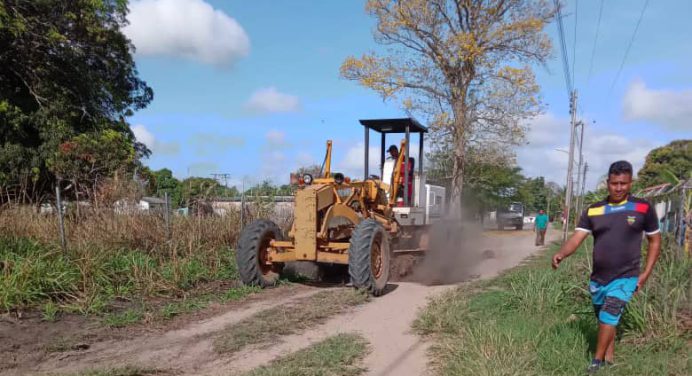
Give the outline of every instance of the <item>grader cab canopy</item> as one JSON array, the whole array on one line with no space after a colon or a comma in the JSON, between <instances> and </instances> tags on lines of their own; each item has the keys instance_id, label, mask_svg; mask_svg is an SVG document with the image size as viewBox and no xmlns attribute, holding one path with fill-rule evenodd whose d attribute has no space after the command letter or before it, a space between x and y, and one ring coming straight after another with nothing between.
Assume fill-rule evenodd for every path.
<instances>
[{"instance_id":1,"label":"grader cab canopy","mask_svg":"<svg viewBox=\"0 0 692 376\"><path fill-rule=\"evenodd\" d=\"M370 130L380 133L380 172L379 177L387 184L391 184L391 181L387 181L385 174L385 150L387 142L386 138L388 134L405 134L404 143L407 146L398 151L403 155L403 166L409 166L411 162L410 153L410 139L411 134L419 134L418 153L419 157L424 155L424 134L428 132L428 129L413 118L396 118L392 119L379 119L359 120L365 129L364 140L364 179L370 177L369 170ZM409 174L414 173L408 168L403 168L403 192L410 192L412 188ZM411 206L410 194L403 194L404 206ZM419 161L418 166L419 176L423 176L423 162Z\"/></svg>"}]
</instances>

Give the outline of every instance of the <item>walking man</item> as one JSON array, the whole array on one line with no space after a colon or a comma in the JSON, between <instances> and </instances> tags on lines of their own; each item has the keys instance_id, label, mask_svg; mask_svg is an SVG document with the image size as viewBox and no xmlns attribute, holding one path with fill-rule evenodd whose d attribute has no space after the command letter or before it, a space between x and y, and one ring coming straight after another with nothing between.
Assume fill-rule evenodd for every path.
<instances>
[{"instance_id":1,"label":"walking man","mask_svg":"<svg viewBox=\"0 0 692 376\"><path fill-rule=\"evenodd\" d=\"M541 209L535 219L534 231L536 232L536 236L535 245L540 246L544 245L545 241L545 236L549 220L548 215Z\"/></svg>"},{"instance_id":2,"label":"walking man","mask_svg":"<svg viewBox=\"0 0 692 376\"><path fill-rule=\"evenodd\" d=\"M592 301L599 323L596 351L588 370L588 374L594 374L600 369L613 363L616 328L626 305L630 300L635 292L642 288L650 276L660 252L661 237L656 213L652 205L645 201L631 196L632 176L633 172L631 164L625 161L617 161L610 166L607 181L608 195L606 199L591 205L583 212L575 232L570 238L552 258L552 266L555 270L563 260L573 254L588 235L594 236L593 256L593 268L590 280L589 289L592 295ZM646 234L648 241L648 248L645 267L640 271L642 232Z\"/></svg>"}]
</instances>

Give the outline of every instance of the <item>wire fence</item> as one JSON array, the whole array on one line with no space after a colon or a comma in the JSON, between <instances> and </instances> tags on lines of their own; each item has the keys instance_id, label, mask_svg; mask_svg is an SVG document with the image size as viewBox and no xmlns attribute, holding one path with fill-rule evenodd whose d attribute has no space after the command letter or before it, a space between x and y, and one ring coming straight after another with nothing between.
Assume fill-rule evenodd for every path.
<instances>
[{"instance_id":1,"label":"wire fence","mask_svg":"<svg viewBox=\"0 0 692 376\"><path fill-rule=\"evenodd\" d=\"M676 243L681 246L685 253L689 256L692 239L692 178L674 185L669 183L646 188L637 194L639 196L645 198L651 202L655 207L659 220L660 229L664 233L668 233L673 235Z\"/></svg>"},{"instance_id":2,"label":"wire fence","mask_svg":"<svg viewBox=\"0 0 692 376\"><path fill-rule=\"evenodd\" d=\"M150 252L194 252L201 249L222 248L234 248L241 230L247 223L260 218L272 220L282 228L287 230L293 216L293 202L265 197L251 198L241 202L219 199L198 200L182 210L173 210L168 195L161 199L142 198L138 200L122 200L107 206L86 202L63 201L60 190L56 189L55 198L40 205L6 204L0 207L0 232L5 236L21 237L59 245L64 252L69 248L81 248L86 247L139 249Z\"/></svg>"}]
</instances>

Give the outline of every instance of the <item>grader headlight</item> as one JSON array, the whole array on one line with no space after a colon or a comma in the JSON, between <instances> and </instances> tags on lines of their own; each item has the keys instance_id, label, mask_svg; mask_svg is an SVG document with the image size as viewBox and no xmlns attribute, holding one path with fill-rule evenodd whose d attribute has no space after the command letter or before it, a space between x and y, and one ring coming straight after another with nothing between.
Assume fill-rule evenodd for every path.
<instances>
[{"instance_id":1,"label":"grader headlight","mask_svg":"<svg viewBox=\"0 0 692 376\"><path fill-rule=\"evenodd\" d=\"M308 174L304 174L302 178L305 185L309 185L312 184L313 180L313 179L312 175Z\"/></svg>"}]
</instances>

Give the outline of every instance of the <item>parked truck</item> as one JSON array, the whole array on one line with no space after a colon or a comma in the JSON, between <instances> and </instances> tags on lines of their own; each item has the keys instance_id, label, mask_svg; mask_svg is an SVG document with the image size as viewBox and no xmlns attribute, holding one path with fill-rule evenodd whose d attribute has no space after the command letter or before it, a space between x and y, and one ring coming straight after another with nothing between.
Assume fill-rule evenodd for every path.
<instances>
[{"instance_id":1,"label":"parked truck","mask_svg":"<svg viewBox=\"0 0 692 376\"><path fill-rule=\"evenodd\" d=\"M524 222L524 207L522 203L518 202L512 202L505 207L502 207L498 209L496 218L498 230L503 230L507 226L514 226L516 230L522 230Z\"/></svg>"}]
</instances>

